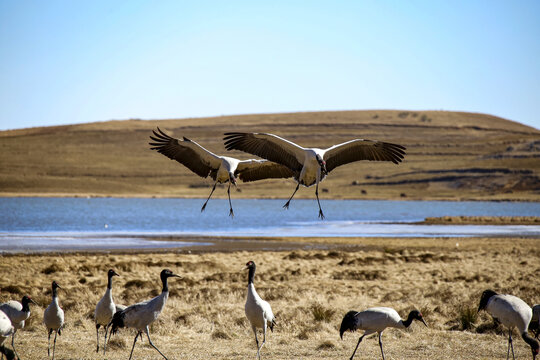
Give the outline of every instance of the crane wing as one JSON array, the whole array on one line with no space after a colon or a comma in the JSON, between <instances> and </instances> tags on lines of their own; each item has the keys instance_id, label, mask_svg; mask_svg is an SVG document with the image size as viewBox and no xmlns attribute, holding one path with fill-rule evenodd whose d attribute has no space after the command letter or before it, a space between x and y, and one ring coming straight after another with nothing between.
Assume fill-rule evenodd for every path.
<instances>
[{"instance_id":1,"label":"crane wing","mask_svg":"<svg viewBox=\"0 0 540 360\"><path fill-rule=\"evenodd\" d=\"M154 136L149 137L155 142L150 142L151 149L157 151L172 160L175 160L185 166L198 175L204 178L210 175L215 179L218 170L221 165L221 159L216 155L199 145L199 144L184 137L182 141L165 134L158 126L157 131L153 131Z\"/></svg>"},{"instance_id":2,"label":"crane wing","mask_svg":"<svg viewBox=\"0 0 540 360\"><path fill-rule=\"evenodd\" d=\"M227 150L240 150L286 166L291 170L300 172L302 168L305 155L303 148L287 140L272 134L260 133L240 133L233 132L224 134L225 146Z\"/></svg>"},{"instance_id":3,"label":"crane wing","mask_svg":"<svg viewBox=\"0 0 540 360\"><path fill-rule=\"evenodd\" d=\"M288 178L293 176L295 173L286 166L265 160L259 160L251 159L249 160L240 161L237 167L236 173L243 182L247 182L260 180L270 178Z\"/></svg>"},{"instance_id":4,"label":"crane wing","mask_svg":"<svg viewBox=\"0 0 540 360\"><path fill-rule=\"evenodd\" d=\"M339 166L349 163L362 160L377 161L390 161L396 164L402 161L405 155L405 147L397 144L361 139L356 139L341 144L335 145L325 150L324 159L326 162L326 167L328 172Z\"/></svg>"}]
</instances>

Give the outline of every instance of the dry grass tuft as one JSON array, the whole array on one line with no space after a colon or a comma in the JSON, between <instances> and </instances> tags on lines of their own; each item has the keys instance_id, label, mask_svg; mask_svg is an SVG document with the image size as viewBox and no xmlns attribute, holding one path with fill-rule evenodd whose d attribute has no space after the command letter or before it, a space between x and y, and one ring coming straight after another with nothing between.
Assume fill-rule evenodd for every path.
<instances>
[{"instance_id":1,"label":"dry grass tuft","mask_svg":"<svg viewBox=\"0 0 540 360\"><path fill-rule=\"evenodd\" d=\"M230 340L231 338L231 336L226 332L222 330L215 330L212 334L212 339L223 339Z\"/></svg>"},{"instance_id":2,"label":"dry grass tuft","mask_svg":"<svg viewBox=\"0 0 540 360\"><path fill-rule=\"evenodd\" d=\"M108 351L112 351L126 349L128 348L126 340L122 337L117 335L112 335L108 341L107 347Z\"/></svg>"},{"instance_id":3,"label":"dry grass tuft","mask_svg":"<svg viewBox=\"0 0 540 360\"><path fill-rule=\"evenodd\" d=\"M323 341L317 348L317 350L327 350L336 348L336 345L331 341Z\"/></svg>"},{"instance_id":4,"label":"dry grass tuft","mask_svg":"<svg viewBox=\"0 0 540 360\"><path fill-rule=\"evenodd\" d=\"M335 315L335 310L325 307L321 304L320 303L316 303L311 306L311 312L315 321L320 321L329 322L332 320L334 313Z\"/></svg>"},{"instance_id":5,"label":"dry grass tuft","mask_svg":"<svg viewBox=\"0 0 540 360\"><path fill-rule=\"evenodd\" d=\"M22 291L21 290L18 286L12 285L7 285L2 287L1 291L17 295L22 295Z\"/></svg>"},{"instance_id":6,"label":"dry grass tuft","mask_svg":"<svg viewBox=\"0 0 540 360\"><path fill-rule=\"evenodd\" d=\"M470 330L474 328L476 323L478 319L478 314L477 308L470 306L463 306L459 311L460 330Z\"/></svg>"},{"instance_id":7,"label":"dry grass tuft","mask_svg":"<svg viewBox=\"0 0 540 360\"><path fill-rule=\"evenodd\" d=\"M66 270L65 267L60 265L56 263L54 263L41 270L42 273L46 275L52 274L58 272L62 272Z\"/></svg>"}]
</instances>

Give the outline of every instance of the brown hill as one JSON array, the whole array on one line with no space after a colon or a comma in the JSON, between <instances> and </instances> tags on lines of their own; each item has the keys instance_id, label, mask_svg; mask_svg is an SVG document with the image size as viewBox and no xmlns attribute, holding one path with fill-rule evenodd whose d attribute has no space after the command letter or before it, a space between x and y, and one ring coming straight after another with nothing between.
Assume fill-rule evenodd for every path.
<instances>
[{"instance_id":1,"label":"brown hill","mask_svg":"<svg viewBox=\"0 0 540 360\"><path fill-rule=\"evenodd\" d=\"M354 199L467 199L540 201L540 131L518 123L485 114L433 111L374 111L359 111L252 115L148 121L144 120L113 121L73 125L24 129L0 132L0 196L151 196L206 197L213 181L200 178L182 166L149 149L148 142L151 130L158 126L175 137L187 136L217 154L225 154L222 138L226 131L269 132L280 135L305 146L325 147L355 138L375 139L401 144L407 147L407 154L403 163L397 166L390 163L360 162L334 170L322 184L321 198ZM240 183L233 197L271 197L287 198L295 187L293 180L269 180L253 183ZM314 189L301 189L296 197L313 198ZM237 151L227 153L243 159L253 157ZM217 189L215 196L226 197L225 191Z\"/></svg>"}]
</instances>

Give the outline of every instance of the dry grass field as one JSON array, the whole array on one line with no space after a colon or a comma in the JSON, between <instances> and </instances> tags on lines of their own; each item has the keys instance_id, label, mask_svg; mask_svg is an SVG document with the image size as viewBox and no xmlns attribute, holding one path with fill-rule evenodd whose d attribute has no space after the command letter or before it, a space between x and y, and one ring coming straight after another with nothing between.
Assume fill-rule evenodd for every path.
<instances>
[{"instance_id":1,"label":"dry grass field","mask_svg":"<svg viewBox=\"0 0 540 360\"><path fill-rule=\"evenodd\" d=\"M130 304L156 295L160 292L159 272L166 267L184 277L170 280L170 298L160 318L151 328L152 341L171 359L255 359L256 351L253 337L244 315L247 274L241 270L249 259L257 263L255 285L260 295L271 303L277 318L277 326L262 351L263 359L348 359L360 334L345 333L343 342L339 339L338 328L342 317L347 310L383 305L394 307L403 316L415 306L424 313L429 329L416 322L406 331L391 329L385 332L383 338L387 359L506 359L506 338L485 313L476 314L480 293L487 288L519 296L529 303L539 303L538 278L540 271L540 249L537 239L520 238L400 239L366 239L321 239L315 244L312 239L301 240L309 250L277 251L192 252L178 251L133 254L121 253L18 255L1 255L0 301L20 299L24 293L31 296L43 307L34 307L27 328L17 334L18 351L23 359L46 359L47 334L42 323L42 314L50 299L50 282L55 279L64 289L59 291L60 303L66 313L66 329L57 344L57 359L102 359L95 352L95 328L92 320L94 307L105 290L107 269L114 268L122 277L114 279L113 292L117 303ZM124 330L112 338L107 359L127 359L134 336L133 331ZM380 359L380 353L376 338L372 337L361 343L357 359ZM158 359L160 355L150 347L146 340L135 347L134 359ZM530 348L516 334L515 347L517 359L530 359Z\"/></svg>"},{"instance_id":2,"label":"dry grass field","mask_svg":"<svg viewBox=\"0 0 540 360\"><path fill-rule=\"evenodd\" d=\"M226 131L272 132L303 145L325 147L355 138L375 139L401 144L407 147L407 157L399 166L388 163L361 162L335 169L322 184L321 199L431 199L462 200L466 199L540 201L540 131L524 125L489 115L439 111L354 111L228 116L221 117L149 121L145 120L112 121L77 125L24 129L0 132L0 196L139 196L206 197L211 190L211 180L198 177L182 166L149 149L148 137L157 126L176 137L187 136L217 154L225 154L222 138ZM260 182L240 184L233 197L254 198L288 198L294 189L293 180L269 180ZM314 198L314 189L300 189L297 198ZM228 152L244 160L252 156L239 152ZM224 188L216 190L215 197L226 197Z\"/></svg>"}]
</instances>

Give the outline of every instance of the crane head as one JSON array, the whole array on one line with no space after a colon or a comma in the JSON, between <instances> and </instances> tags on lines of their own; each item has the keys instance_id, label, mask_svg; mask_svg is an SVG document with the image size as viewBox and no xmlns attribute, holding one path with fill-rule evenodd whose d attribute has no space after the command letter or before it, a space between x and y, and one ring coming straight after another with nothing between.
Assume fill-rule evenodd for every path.
<instances>
[{"instance_id":1,"label":"crane head","mask_svg":"<svg viewBox=\"0 0 540 360\"><path fill-rule=\"evenodd\" d=\"M352 310L348 312L347 312L342 321L342 322L340 326L340 338L343 339L343 335L346 331L350 331L353 332L357 330L359 326L358 320L357 317L358 312L353 310Z\"/></svg>"},{"instance_id":2,"label":"crane head","mask_svg":"<svg viewBox=\"0 0 540 360\"><path fill-rule=\"evenodd\" d=\"M489 289L483 292L480 301L478 311L485 310L489 301L489 299L493 296L498 294L494 291Z\"/></svg>"},{"instance_id":3,"label":"crane head","mask_svg":"<svg viewBox=\"0 0 540 360\"><path fill-rule=\"evenodd\" d=\"M323 159L318 153L316 156L316 159L324 175L328 175L328 172L326 167L326 163Z\"/></svg>"},{"instance_id":4,"label":"crane head","mask_svg":"<svg viewBox=\"0 0 540 360\"><path fill-rule=\"evenodd\" d=\"M236 179L233 172L229 172L229 179L230 183L236 186L237 184Z\"/></svg>"},{"instance_id":5,"label":"crane head","mask_svg":"<svg viewBox=\"0 0 540 360\"><path fill-rule=\"evenodd\" d=\"M35 305L38 305L30 296L24 295L21 302L23 306L24 307L29 304L31 303Z\"/></svg>"},{"instance_id":6,"label":"crane head","mask_svg":"<svg viewBox=\"0 0 540 360\"><path fill-rule=\"evenodd\" d=\"M421 312L417 310L412 310L409 315L409 317L415 320L421 321L427 328L427 324L425 321Z\"/></svg>"},{"instance_id":7,"label":"crane head","mask_svg":"<svg viewBox=\"0 0 540 360\"><path fill-rule=\"evenodd\" d=\"M252 261L248 261L243 269L244 270L248 269L255 268L255 263Z\"/></svg>"},{"instance_id":8,"label":"crane head","mask_svg":"<svg viewBox=\"0 0 540 360\"><path fill-rule=\"evenodd\" d=\"M160 276L163 281L164 278L175 277L181 278L182 277L178 275L173 273L171 270L167 269L163 269L161 272Z\"/></svg>"},{"instance_id":9,"label":"crane head","mask_svg":"<svg viewBox=\"0 0 540 360\"><path fill-rule=\"evenodd\" d=\"M117 276L121 276L117 273L112 269L111 269L109 270L108 271L108 277Z\"/></svg>"}]
</instances>

